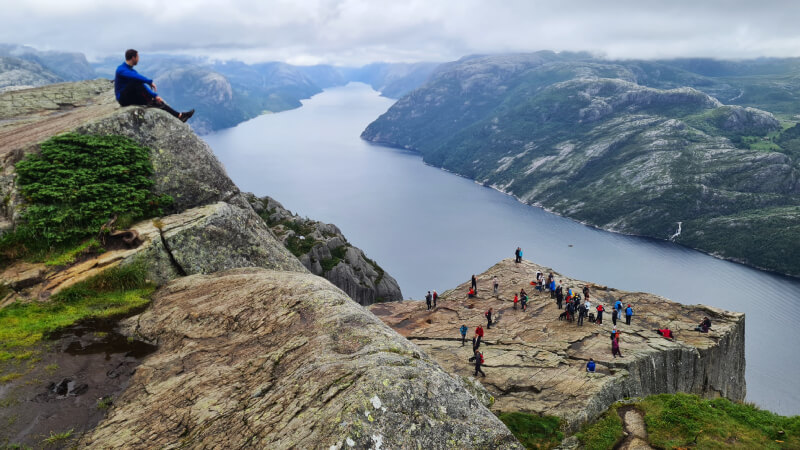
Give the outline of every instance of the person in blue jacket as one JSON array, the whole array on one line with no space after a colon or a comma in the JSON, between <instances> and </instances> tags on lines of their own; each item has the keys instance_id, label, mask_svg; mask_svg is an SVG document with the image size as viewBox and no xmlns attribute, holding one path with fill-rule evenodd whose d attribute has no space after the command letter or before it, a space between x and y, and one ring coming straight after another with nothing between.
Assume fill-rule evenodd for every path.
<instances>
[{"instance_id":1,"label":"person in blue jacket","mask_svg":"<svg viewBox=\"0 0 800 450\"><path fill-rule=\"evenodd\" d=\"M594 373L596 368L596 364L592 358L589 358L591 359L587 362L586 369L587 372Z\"/></svg>"},{"instance_id":2,"label":"person in blue jacket","mask_svg":"<svg viewBox=\"0 0 800 450\"><path fill-rule=\"evenodd\" d=\"M631 305L629 303L625 311L626 319L626 325L630 325L631 320L633 313L633 309Z\"/></svg>"},{"instance_id":3,"label":"person in blue jacket","mask_svg":"<svg viewBox=\"0 0 800 450\"><path fill-rule=\"evenodd\" d=\"M194 113L193 109L187 112L179 112L170 107L156 92L157 88L153 80L138 73L133 67L138 64L139 59L138 52L133 49L128 49L125 53L125 61L116 68L114 84L116 99L121 106L137 105L161 108L185 123Z\"/></svg>"},{"instance_id":4,"label":"person in blue jacket","mask_svg":"<svg viewBox=\"0 0 800 450\"><path fill-rule=\"evenodd\" d=\"M467 332L468 331L468 327L464 324L462 324L461 328L460 326L460 331L462 338L462 346L464 346Z\"/></svg>"}]
</instances>

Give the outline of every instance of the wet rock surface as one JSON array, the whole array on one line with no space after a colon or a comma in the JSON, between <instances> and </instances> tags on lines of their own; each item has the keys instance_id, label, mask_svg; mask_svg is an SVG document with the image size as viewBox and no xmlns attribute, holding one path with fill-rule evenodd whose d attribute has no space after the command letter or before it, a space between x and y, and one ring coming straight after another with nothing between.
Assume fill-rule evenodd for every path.
<instances>
[{"instance_id":1,"label":"wet rock surface","mask_svg":"<svg viewBox=\"0 0 800 450\"><path fill-rule=\"evenodd\" d=\"M471 395L461 380L450 376L415 345L404 340L327 281L309 274L270 271L261 269L240 269L209 275L196 275L175 280L157 292L151 308L130 321L136 334L158 344L159 349L140 366L125 393L117 399L108 417L80 442L81 447L104 448L204 447L312 448L521 448L506 427Z\"/></svg>"},{"instance_id":2,"label":"wet rock surface","mask_svg":"<svg viewBox=\"0 0 800 450\"><path fill-rule=\"evenodd\" d=\"M0 444L17 444L41 448L43 440L54 434L72 430L74 438L94 427L105 415L108 407L125 388L130 378L143 358L155 350L154 346L119 334L110 322L87 322L64 330L39 347L36 359L18 363L35 367L23 376L8 383L0 384ZM15 370L11 363L6 363L9 370Z\"/></svg>"},{"instance_id":3,"label":"wet rock surface","mask_svg":"<svg viewBox=\"0 0 800 450\"><path fill-rule=\"evenodd\" d=\"M523 411L560 416L565 419L568 429L574 431L582 424L599 416L614 402L623 398L660 393L688 392L708 397L724 396L736 401L745 398L744 315L699 305L681 305L652 294L627 292L593 285L555 273L552 269L524 261L517 265L511 259L502 261L478 277L478 298L466 299L469 282L442 294L436 310L428 312L423 301L394 302L371 306L370 310L399 333L418 345L453 375L471 376L475 369L467 360L471 355L470 339L477 325L488 325L483 313L490 307L494 308L495 322L486 333L480 348L486 359L482 384L497 398L492 408L496 411ZM622 358L612 358L610 336L613 324L608 311L600 325L585 320L583 326L558 319L560 312L548 293L539 293L528 283L535 278L538 269L546 275L552 271L563 285L579 292L588 284L594 311L599 301L609 312L617 299L633 305L634 315L630 326L618 320ZM531 297L527 311L513 310L512 298L522 287ZM704 334L693 330L705 315L712 319L713 327L710 333ZM464 323L470 328L467 344L462 347L458 329ZM675 340L667 340L654 331L667 326L674 332ZM597 373L588 374L584 367L590 357L597 362ZM498 276L500 288L498 296L492 295L491 279Z\"/></svg>"}]
</instances>

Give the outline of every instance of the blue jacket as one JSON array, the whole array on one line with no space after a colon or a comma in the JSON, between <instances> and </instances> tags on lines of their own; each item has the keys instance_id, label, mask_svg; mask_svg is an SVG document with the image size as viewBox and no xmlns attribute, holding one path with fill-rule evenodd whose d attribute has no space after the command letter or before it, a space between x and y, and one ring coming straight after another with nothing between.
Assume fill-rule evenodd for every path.
<instances>
[{"instance_id":1,"label":"blue jacket","mask_svg":"<svg viewBox=\"0 0 800 450\"><path fill-rule=\"evenodd\" d=\"M615 303L614 308L614 309L619 310L623 309L622 308L622 304L620 300L619 300Z\"/></svg>"},{"instance_id":2,"label":"blue jacket","mask_svg":"<svg viewBox=\"0 0 800 450\"><path fill-rule=\"evenodd\" d=\"M626 310L626 316L631 316L633 315L633 311L632 307L627 307Z\"/></svg>"},{"instance_id":3,"label":"blue jacket","mask_svg":"<svg viewBox=\"0 0 800 450\"><path fill-rule=\"evenodd\" d=\"M150 86L153 82L153 80L143 76L125 62L124 62L116 68L114 84L116 99L119 100L121 92L132 82L139 82L143 83L146 90L152 97L156 97L157 93L152 90Z\"/></svg>"},{"instance_id":4,"label":"blue jacket","mask_svg":"<svg viewBox=\"0 0 800 450\"><path fill-rule=\"evenodd\" d=\"M465 336L468 330L468 328L464 325L462 325L460 329L460 332L462 336Z\"/></svg>"},{"instance_id":5,"label":"blue jacket","mask_svg":"<svg viewBox=\"0 0 800 450\"><path fill-rule=\"evenodd\" d=\"M595 372L595 369L596 365L594 361L589 361L587 364L587 371L590 372Z\"/></svg>"}]
</instances>

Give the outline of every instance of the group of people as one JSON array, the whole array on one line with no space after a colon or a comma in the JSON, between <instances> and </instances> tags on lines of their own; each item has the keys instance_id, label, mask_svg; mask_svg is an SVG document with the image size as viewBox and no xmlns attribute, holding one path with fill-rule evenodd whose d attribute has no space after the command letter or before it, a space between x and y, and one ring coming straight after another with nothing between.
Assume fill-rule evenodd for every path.
<instances>
[{"instance_id":1,"label":"group of people","mask_svg":"<svg viewBox=\"0 0 800 450\"><path fill-rule=\"evenodd\" d=\"M433 293L430 292L432 291L428 291L425 297L427 306L427 310L431 310L436 308L437 304L438 296L437 290L433 290Z\"/></svg>"},{"instance_id":2,"label":"group of people","mask_svg":"<svg viewBox=\"0 0 800 450\"><path fill-rule=\"evenodd\" d=\"M582 326L585 320L601 325L606 308L602 304L592 307L590 286L583 286L582 293L578 293L571 287L566 287L551 273L546 276L537 270L536 279L530 283L539 292L549 292L550 297L554 299L559 310L566 309L558 318L576 322L578 326ZM617 320L621 321L624 315L626 325L631 325L634 309L631 303L623 303L622 299L618 299L613 305L611 312L613 326L610 334L612 357L623 357L620 346L621 334L617 327ZM484 355L479 350L481 342L485 335L484 327L477 325L472 340L472 355L468 361L475 364L475 376L485 376L482 367L485 361ZM530 297L522 287L513 297L513 309L517 310L520 304L522 312L526 310ZM486 320L486 330L490 330L494 323L495 313L491 307L483 313ZM477 297L477 278L473 273L467 297L472 298ZM707 333L711 326L711 320L705 316L703 321L696 327L697 331ZM674 339L673 331L668 328L654 330L666 339ZM469 328L464 323L460 328L462 347L466 344L467 335ZM595 372L597 364L591 357L585 367L587 372ZM499 293L499 282L497 276L492 279L493 294L496 298ZM521 263L522 249L518 247L515 251L515 263ZM435 290L432 295L428 293L427 299L432 298L435 308L436 296Z\"/></svg>"}]
</instances>

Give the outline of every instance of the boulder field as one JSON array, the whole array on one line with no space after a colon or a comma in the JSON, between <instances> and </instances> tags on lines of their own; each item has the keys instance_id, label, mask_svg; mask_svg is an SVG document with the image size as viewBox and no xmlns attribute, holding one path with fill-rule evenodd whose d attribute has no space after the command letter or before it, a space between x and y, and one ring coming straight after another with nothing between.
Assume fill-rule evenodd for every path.
<instances>
[{"instance_id":1,"label":"boulder field","mask_svg":"<svg viewBox=\"0 0 800 450\"><path fill-rule=\"evenodd\" d=\"M423 301L390 302L370 306L370 310L399 333L419 346L446 370L455 376L473 376L475 366L467 361L472 352L471 340L477 325L483 325L486 334L480 346L485 358L483 384L496 399L492 407L495 412L519 411L558 416L564 419L569 431L576 431L580 425L596 418L615 402L624 398L661 393L687 392L707 397L721 396L740 401L745 398L744 315L700 305L682 305L652 294L621 291L570 278L528 261L517 264L508 258L477 277L477 298L467 298L469 281L442 294L435 309L428 312ZM601 325L585 320L583 325L558 319L561 312L548 292L538 292L530 283L539 270L546 276L552 272L565 288L572 287L577 293L589 285L593 313L599 302L606 308ZM618 320L622 358L612 358L610 334L613 326L610 312L616 299L633 306L635 312L630 326ZM513 310L513 296L523 288L530 296L527 311ZM705 315L712 319L712 330L706 334L693 330ZM675 336L673 340L664 339L655 329L670 328ZM463 323L469 327L466 344L462 347L459 329ZM489 330L484 314L491 306L495 322ZM590 357L597 363L596 373L587 373L585 367ZM499 295L493 295L492 280L496 276L499 283Z\"/></svg>"}]
</instances>

